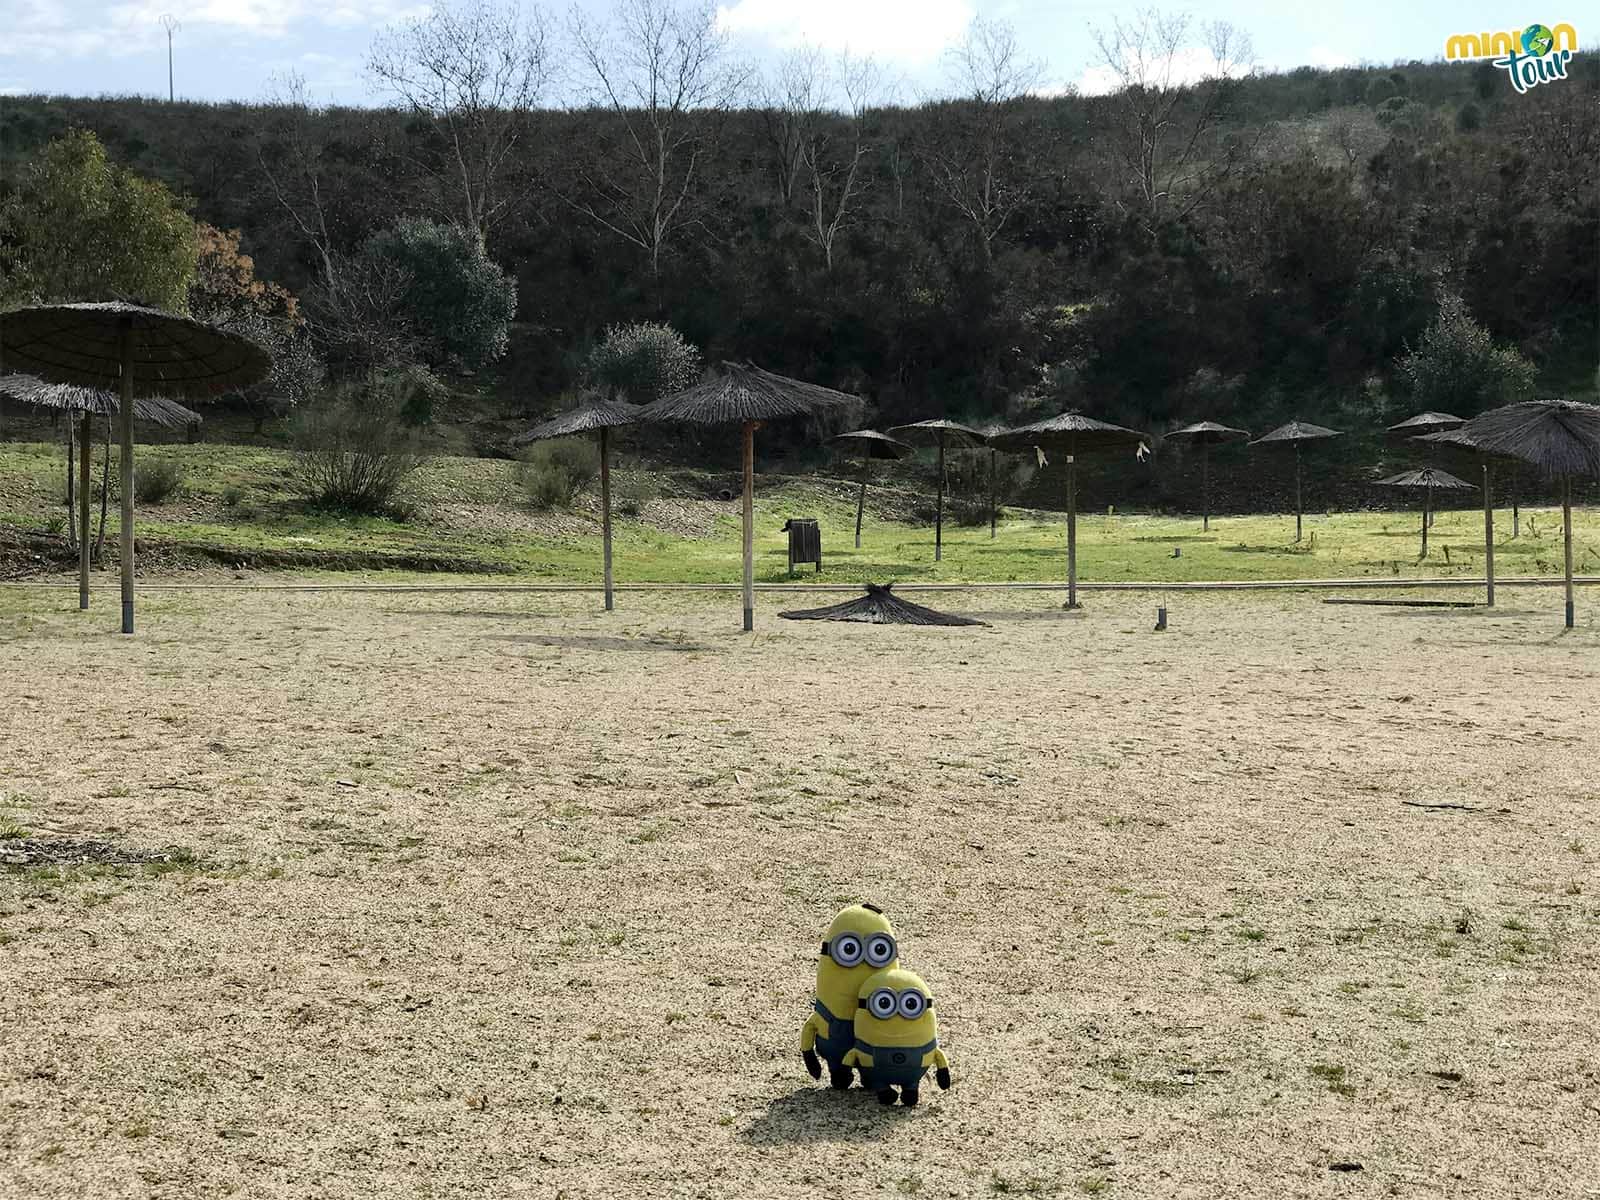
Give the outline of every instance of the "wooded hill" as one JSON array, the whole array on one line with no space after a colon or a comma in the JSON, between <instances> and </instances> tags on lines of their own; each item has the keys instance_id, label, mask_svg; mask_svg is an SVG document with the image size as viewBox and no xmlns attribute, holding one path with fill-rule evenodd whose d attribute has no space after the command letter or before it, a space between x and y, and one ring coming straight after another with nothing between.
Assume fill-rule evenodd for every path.
<instances>
[{"instance_id":1,"label":"wooded hill","mask_svg":"<svg viewBox=\"0 0 1600 1200\"><path fill-rule=\"evenodd\" d=\"M1441 296L1459 293L1473 319L1536 365L1540 389L1582 396L1596 386L1600 74L1591 55L1578 56L1569 78L1519 94L1491 66L1439 63L1266 75L1166 96L1152 163L1134 154L1151 96L977 99L844 113L784 104L678 114L682 154L659 179L682 204L649 231L648 179L629 149L639 113L595 108L518 116L505 162L472 211L493 257L517 278L520 309L509 356L471 387L508 411L543 413L574 385L578 361L609 324L645 318L667 320L715 361L742 358L873 396L880 426L937 414L1019 418L1071 404L1108 419L1158 431L1181 419L1217 418L1260 431L1290 416L1335 425L1379 425L1412 408L1395 363L1435 316ZM285 105L168 103L125 98L8 97L0 110L4 180L43 143L74 127L96 132L115 158L187 196L197 219L241 232L260 276L306 293L329 262L407 215L467 221L442 123L420 112Z\"/></svg>"}]
</instances>

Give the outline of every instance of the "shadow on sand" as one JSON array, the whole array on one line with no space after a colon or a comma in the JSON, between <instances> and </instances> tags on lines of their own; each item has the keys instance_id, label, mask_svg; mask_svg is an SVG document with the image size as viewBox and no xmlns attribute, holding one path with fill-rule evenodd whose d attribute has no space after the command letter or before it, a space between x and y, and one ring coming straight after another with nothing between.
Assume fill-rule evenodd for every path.
<instances>
[{"instance_id":1,"label":"shadow on sand","mask_svg":"<svg viewBox=\"0 0 1600 1200\"><path fill-rule=\"evenodd\" d=\"M907 1109L879 1104L874 1094L857 1087L844 1091L835 1091L825 1086L805 1086L770 1101L765 1112L739 1134L740 1139L754 1146L797 1145L816 1143L859 1143L879 1140L886 1136L896 1123L911 1119L928 1109Z\"/></svg>"},{"instance_id":2,"label":"shadow on sand","mask_svg":"<svg viewBox=\"0 0 1600 1200\"><path fill-rule=\"evenodd\" d=\"M492 633L481 635L488 639L573 649L643 651L692 652L700 653L715 652L717 648L699 643L649 637L635 638L595 635L557 635Z\"/></svg>"}]
</instances>

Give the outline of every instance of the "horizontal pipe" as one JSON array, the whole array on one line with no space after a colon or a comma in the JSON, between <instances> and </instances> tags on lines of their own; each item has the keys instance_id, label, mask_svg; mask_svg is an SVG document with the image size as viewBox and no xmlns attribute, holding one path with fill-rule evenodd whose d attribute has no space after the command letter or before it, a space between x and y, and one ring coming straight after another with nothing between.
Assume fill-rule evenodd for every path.
<instances>
[{"instance_id":1,"label":"horizontal pipe","mask_svg":"<svg viewBox=\"0 0 1600 1200\"><path fill-rule=\"evenodd\" d=\"M1366 590L1448 588L1483 588L1487 582L1482 576L1445 579L1327 579L1232 581L1127 581L1078 584L1079 590L1108 592L1296 590L1348 589ZM227 591L453 593L603 593L602 584L552 583L508 584L256 583L140 583L140 591ZM898 592L1000 591L1057 591L1066 587L1065 581L1037 582L993 582L893 583ZM617 592L740 592L742 584L706 583L617 583ZM787 594L858 593L864 590L864 584L755 584L755 591ZM1496 577L1497 586L1564 586L1564 577ZM74 582L0 581L0 588L51 590L75 588ZM1574 585L1589 586L1600 584L1600 576L1575 576Z\"/></svg>"}]
</instances>

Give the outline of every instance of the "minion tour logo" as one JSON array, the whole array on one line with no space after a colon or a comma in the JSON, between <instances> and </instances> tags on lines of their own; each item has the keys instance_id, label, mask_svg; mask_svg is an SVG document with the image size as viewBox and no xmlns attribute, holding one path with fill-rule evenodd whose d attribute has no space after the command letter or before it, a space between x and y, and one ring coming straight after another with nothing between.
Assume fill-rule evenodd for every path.
<instances>
[{"instance_id":1,"label":"minion tour logo","mask_svg":"<svg viewBox=\"0 0 1600 1200\"><path fill-rule=\"evenodd\" d=\"M1448 36L1445 45L1446 60L1468 60L1492 58L1492 65L1506 70L1516 91L1521 94L1542 83L1567 78L1567 65L1578 46L1576 30L1570 23L1560 23L1553 28L1536 22L1520 30L1459 34Z\"/></svg>"}]
</instances>

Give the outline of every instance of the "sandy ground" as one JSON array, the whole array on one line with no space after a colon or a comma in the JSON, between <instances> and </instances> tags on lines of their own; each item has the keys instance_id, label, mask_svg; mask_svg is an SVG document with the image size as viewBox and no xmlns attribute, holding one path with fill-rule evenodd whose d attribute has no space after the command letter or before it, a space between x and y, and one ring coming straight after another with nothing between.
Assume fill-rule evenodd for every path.
<instances>
[{"instance_id":1,"label":"sandy ground","mask_svg":"<svg viewBox=\"0 0 1600 1200\"><path fill-rule=\"evenodd\" d=\"M176 869L0 868L0 1194L9 1197L754 1197L1044 1194L1143 1197L1600 1196L1600 672L1600 624L1586 595L1575 634L1561 633L1555 591L1505 592L1497 613L1328 607L1309 594L1172 596L1172 630L1152 633L1154 598L1097 596L1071 617L1041 594L916 597L993 620L983 629L877 628L777 621L778 600L759 596L758 634L738 635L737 597L623 595L610 618L575 596L150 594L137 638L116 637L113 595L80 618L68 592L0 596L0 816L39 835L94 837L141 849L186 846L199 861ZM862 897L883 904L937 998L956 1086L908 1112L813 1086L795 1053L820 935L835 908Z\"/></svg>"}]
</instances>

